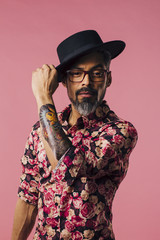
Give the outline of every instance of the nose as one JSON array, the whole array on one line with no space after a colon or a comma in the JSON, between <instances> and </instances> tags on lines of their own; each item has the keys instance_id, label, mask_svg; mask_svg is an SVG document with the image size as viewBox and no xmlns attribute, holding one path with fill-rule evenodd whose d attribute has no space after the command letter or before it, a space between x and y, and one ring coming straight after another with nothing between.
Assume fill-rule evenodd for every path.
<instances>
[{"instance_id":1,"label":"nose","mask_svg":"<svg viewBox=\"0 0 160 240\"><path fill-rule=\"evenodd\" d=\"M89 85L91 80L90 77L89 73L87 72L86 71L84 78L82 82L82 85Z\"/></svg>"}]
</instances>

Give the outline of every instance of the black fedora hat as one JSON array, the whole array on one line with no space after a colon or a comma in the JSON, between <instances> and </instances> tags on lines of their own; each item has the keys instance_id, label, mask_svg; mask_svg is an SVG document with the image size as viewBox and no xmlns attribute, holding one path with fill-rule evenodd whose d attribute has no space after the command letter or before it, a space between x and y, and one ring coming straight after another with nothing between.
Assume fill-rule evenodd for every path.
<instances>
[{"instance_id":1,"label":"black fedora hat","mask_svg":"<svg viewBox=\"0 0 160 240\"><path fill-rule=\"evenodd\" d=\"M104 50L109 52L111 56L111 60L112 59L116 57L123 51L125 47L125 43L122 41L118 40L106 42L104 43L98 34L95 30L86 30L74 34L69 37L59 44L57 48L58 58L59 56L60 63L56 68L59 72L64 71L67 67L68 66L74 62L74 60L95 50Z\"/></svg>"}]
</instances>

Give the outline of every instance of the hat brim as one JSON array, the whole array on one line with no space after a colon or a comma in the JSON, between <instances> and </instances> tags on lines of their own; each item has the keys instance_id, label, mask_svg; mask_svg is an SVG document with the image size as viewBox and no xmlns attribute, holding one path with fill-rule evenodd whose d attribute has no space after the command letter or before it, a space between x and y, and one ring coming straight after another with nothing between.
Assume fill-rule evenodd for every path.
<instances>
[{"instance_id":1,"label":"hat brim","mask_svg":"<svg viewBox=\"0 0 160 240\"><path fill-rule=\"evenodd\" d=\"M71 56L65 61L57 66L56 68L59 73L62 72L64 72L70 66L71 66L74 61L78 58L87 54L88 54L93 51L101 50L108 51L110 54L112 59L116 58L124 49L126 45L123 41L117 40L113 41L111 41L109 42L103 43L95 47L87 48L83 49L79 52L72 53L72 56ZM61 78L59 76L58 81L61 82Z\"/></svg>"}]
</instances>

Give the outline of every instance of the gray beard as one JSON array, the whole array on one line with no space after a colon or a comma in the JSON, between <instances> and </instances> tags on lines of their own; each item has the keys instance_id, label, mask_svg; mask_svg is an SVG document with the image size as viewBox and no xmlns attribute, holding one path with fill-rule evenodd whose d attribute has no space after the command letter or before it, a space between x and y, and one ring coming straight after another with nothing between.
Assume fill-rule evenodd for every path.
<instances>
[{"instance_id":1,"label":"gray beard","mask_svg":"<svg viewBox=\"0 0 160 240\"><path fill-rule=\"evenodd\" d=\"M83 98L82 102L79 102L78 99L78 92L83 91L81 90L86 90L88 88L82 88L82 89L78 91L77 91L76 95L76 99L75 101L71 98L69 96L70 100L75 108L81 115L86 116L95 111L96 109L102 101L105 95L106 89L105 90L102 94L98 102L97 97L96 98L93 102L89 99L91 98ZM93 93L97 95L97 92L94 90L89 90Z\"/></svg>"},{"instance_id":2,"label":"gray beard","mask_svg":"<svg viewBox=\"0 0 160 240\"><path fill-rule=\"evenodd\" d=\"M82 103L78 102L77 98L76 101L74 101L71 99L70 99L74 106L77 111L82 115L86 116L95 111L98 105L98 101L97 100L93 102L95 103L89 102L91 101L87 98L84 98Z\"/></svg>"}]
</instances>

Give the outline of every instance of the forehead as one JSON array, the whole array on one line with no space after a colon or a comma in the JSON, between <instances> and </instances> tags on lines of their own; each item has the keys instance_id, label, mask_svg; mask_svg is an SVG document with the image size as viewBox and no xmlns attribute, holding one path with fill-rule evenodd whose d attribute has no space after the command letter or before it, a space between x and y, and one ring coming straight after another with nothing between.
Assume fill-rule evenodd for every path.
<instances>
[{"instance_id":1,"label":"forehead","mask_svg":"<svg viewBox=\"0 0 160 240\"><path fill-rule=\"evenodd\" d=\"M105 63L104 58L102 54L98 52L93 52L91 53L81 57L75 61L75 62L72 66L72 68L77 67L91 66L95 66L101 64L101 65L105 65Z\"/></svg>"}]
</instances>

